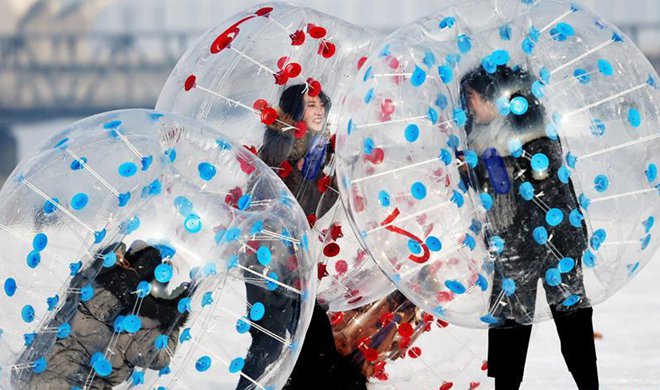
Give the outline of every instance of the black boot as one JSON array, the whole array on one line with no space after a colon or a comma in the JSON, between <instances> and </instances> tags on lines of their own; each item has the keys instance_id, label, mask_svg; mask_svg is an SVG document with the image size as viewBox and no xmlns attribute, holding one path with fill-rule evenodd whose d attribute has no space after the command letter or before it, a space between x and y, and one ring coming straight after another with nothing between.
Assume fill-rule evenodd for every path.
<instances>
[{"instance_id":1,"label":"black boot","mask_svg":"<svg viewBox=\"0 0 660 390\"><path fill-rule=\"evenodd\" d=\"M567 367L571 373L577 385L579 390L599 390L599 385L596 360L596 355L592 321L593 309L589 307L583 308L567 313L559 313L553 310L553 314L561 344L561 350L565 360Z\"/></svg>"},{"instance_id":2,"label":"black boot","mask_svg":"<svg viewBox=\"0 0 660 390\"><path fill-rule=\"evenodd\" d=\"M495 390L519 390L521 383L521 378L511 377L495 377Z\"/></svg>"}]
</instances>

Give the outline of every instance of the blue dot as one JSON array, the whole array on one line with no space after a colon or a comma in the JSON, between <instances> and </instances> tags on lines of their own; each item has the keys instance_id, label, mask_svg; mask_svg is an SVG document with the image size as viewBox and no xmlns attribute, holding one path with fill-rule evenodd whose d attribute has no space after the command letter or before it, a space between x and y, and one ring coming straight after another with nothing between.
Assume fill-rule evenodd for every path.
<instances>
[{"instance_id":1,"label":"blue dot","mask_svg":"<svg viewBox=\"0 0 660 390\"><path fill-rule=\"evenodd\" d=\"M511 39L512 30L510 25L504 25L499 28L499 33L500 39L501 39L505 41L510 41Z\"/></svg>"},{"instance_id":2,"label":"blue dot","mask_svg":"<svg viewBox=\"0 0 660 390\"><path fill-rule=\"evenodd\" d=\"M414 66L416 67L412 73L411 79L411 83L414 87L418 87L424 83L426 79L426 72L418 66Z\"/></svg>"},{"instance_id":3,"label":"blue dot","mask_svg":"<svg viewBox=\"0 0 660 390\"><path fill-rule=\"evenodd\" d=\"M601 73L605 76L612 76L614 72L614 70L610 62L604 59L599 59L597 62L598 68L600 72Z\"/></svg>"},{"instance_id":4,"label":"blue dot","mask_svg":"<svg viewBox=\"0 0 660 390\"><path fill-rule=\"evenodd\" d=\"M57 327L57 334L56 334L58 339L63 339L68 338L71 333L72 329L70 325L68 323L64 323Z\"/></svg>"},{"instance_id":5,"label":"blue dot","mask_svg":"<svg viewBox=\"0 0 660 390\"><path fill-rule=\"evenodd\" d=\"M547 156L545 154L541 153L537 153L532 157L531 162L531 166L534 171L544 171L548 169L549 165L549 160Z\"/></svg>"},{"instance_id":6,"label":"blue dot","mask_svg":"<svg viewBox=\"0 0 660 390\"><path fill-rule=\"evenodd\" d=\"M211 164L207 162L203 162L198 165L198 172L201 179L205 181L210 181L216 174L216 168Z\"/></svg>"},{"instance_id":7,"label":"blue dot","mask_svg":"<svg viewBox=\"0 0 660 390\"><path fill-rule=\"evenodd\" d=\"M157 281L163 283L168 283L171 279L173 275L173 271L172 266L166 263L161 263L156 267L154 271L154 275Z\"/></svg>"},{"instance_id":8,"label":"blue dot","mask_svg":"<svg viewBox=\"0 0 660 390\"><path fill-rule=\"evenodd\" d=\"M481 290L482 291L486 291L488 288L488 284L489 286L488 280L483 275L479 274L476 282L475 283Z\"/></svg>"},{"instance_id":9,"label":"blue dot","mask_svg":"<svg viewBox=\"0 0 660 390\"><path fill-rule=\"evenodd\" d=\"M227 242L231 242L235 241L240 237L241 231L239 228L235 227L228 229L225 235L225 239Z\"/></svg>"},{"instance_id":10,"label":"blue dot","mask_svg":"<svg viewBox=\"0 0 660 390\"><path fill-rule=\"evenodd\" d=\"M512 113L519 116L524 114L528 111L529 105L528 101L523 97L522 96L518 96L518 97L513 98L510 103L510 108Z\"/></svg>"},{"instance_id":11,"label":"blue dot","mask_svg":"<svg viewBox=\"0 0 660 390\"><path fill-rule=\"evenodd\" d=\"M648 182L650 183L656 180L658 174L658 170L656 164L652 163L650 163L645 171L645 175Z\"/></svg>"},{"instance_id":12,"label":"blue dot","mask_svg":"<svg viewBox=\"0 0 660 390\"><path fill-rule=\"evenodd\" d=\"M111 251L103 255L103 267L107 268L111 267L115 265L117 260L117 256L115 252Z\"/></svg>"},{"instance_id":13,"label":"blue dot","mask_svg":"<svg viewBox=\"0 0 660 390\"><path fill-rule=\"evenodd\" d=\"M566 156L566 161L567 165L573 169L575 169L576 164L578 160L578 157L573 154L570 151Z\"/></svg>"},{"instance_id":14,"label":"blue dot","mask_svg":"<svg viewBox=\"0 0 660 390\"><path fill-rule=\"evenodd\" d=\"M59 204L59 199L55 198L52 198L52 199L45 202L43 208L44 213L46 214L50 214L54 212L57 208L56 204Z\"/></svg>"},{"instance_id":15,"label":"blue dot","mask_svg":"<svg viewBox=\"0 0 660 390\"><path fill-rule=\"evenodd\" d=\"M594 179L594 186L595 190L601 193L605 192L609 187L610 182L607 176L603 174L599 174L601 175L597 175Z\"/></svg>"},{"instance_id":16,"label":"blue dot","mask_svg":"<svg viewBox=\"0 0 660 390\"><path fill-rule=\"evenodd\" d=\"M279 286L277 282L279 282L279 278L277 274L272 271L267 274L268 278L273 280L267 280L266 285L266 289L270 291L272 291L276 290Z\"/></svg>"},{"instance_id":17,"label":"blue dot","mask_svg":"<svg viewBox=\"0 0 660 390\"><path fill-rule=\"evenodd\" d=\"M141 328L141 320L139 316L135 315L128 315L123 319L122 324L122 328L127 332L132 334L138 332Z\"/></svg>"},{"instance_id":18,"label":"blue dot","mask_svg":"<svg viewBox=\"0 0 660 390\"><path fill-rule=\"evenodd\" d=\"M94 290L91 284L87 284L81 288L81 301L86 302L90 301L94 296Z\"/></svg>"},{"instance_id":19,"label":"blue dot","mask_svg":"<svg viewBox=\"0 0 660 390\"><path fill-rule=\"evenodd\" d=\"M370 155L375 147L375 143L371 137L368 137L364 139L363 148L364 152L366 155Z\"/></svg>"},{"instance_id":20,"label":"blue dot","mask_svg":"<svg viewBox=\"0 0 660 390\"><path fill-rule=\"evenodd\" d=\"M647 234L641 241L641 250L645 250L648 246L650 243L652 236L651 234Z\"/></svg>"},{"instance_id":21,"label":"blue dot","mask_svg":"<svg viewBox=\"0 0 660 390\"><path fill-rule=\"evenodd\" d=\"M580 297L577 295L571 295L564 300L562 304L566 307L570 307L574 305L580 301Z\"/></svg>"},{"instance_id":22,"label":"blue dot","mask_svg":"<svg viewBox=\"0 0 660 390\"><path fill-rule=\"evenodd\" d=\"M460 52L464 54L470 51L472 47L472 43L470 37L464 34L460 34L457 38L457 46Z\"/></svg>"},{"instance_id":23,"label":"blue dot","mask_svg":"<svg viewBox=\"0 0 660 390\"><path fill-rule=\"evenodd\" d=\"M131 375L131 382L133 386L137 386L145 383L144 376L144 372L134 371Z\"/></svg>"},{"instance_id":24,"label":"blue dot","mask_svg":"<svg viewBox=\"0 0 660 390\"><path fill-rule=\"evenodd\" d=\"M535 46L535 43L528 37L526 37L522 42L521 47L524 53L528 54L526 55L531 55Z\"/></svg>"},{"instance_id":25,"label":"blue dot","mask_svg":"<svg viewBox=\"0 0 660 390\"><path fill-rule=\"evenodd\" d=\"M461 208L464 204L464 197L458 191L454 190L451 198L450 199L451 202L457 205L458 208Z\"/></svg>"},{"instance_id":26,"label":"blue dot","mask_svg":"<svg viewBox=\"0 0 660 390\"><path fill-rule=\"evenodd\" d=\"M70 138L63 138L54 145L53 149L66 149L66 144L68 143L69 139Z\"/></svg>"},{"instance_id":27,"label":"blue dot","mask_svg":"<svg viewBox=\"0 0 660 390\"><path fill-rule=\"evenodd\" d=\"M258 321L262 319L264 317L265 313L265 307L262 302L257 302L252 305L252 306L249 313L249 318L253 321Z\"/></svg>"},{"instance_id":28,"label":"blue dot","mask_svg":"<svg viewBox=\"0 0 660 390\"><path fill-rule=\"evenodd\" d=\"M367 92L364 97L364 102L365 104L369 104L373 99L374 95L374 88L370 88Z\"/></svg>"},{"instance_id":29,"label":"blue dot","mask_svg":"<svg viewBox=\"0 0 660 390\"><path fill-rule=\"evenodd\" d=\"M440 150L439 159L447 166L451 164L453 160L453 159L450 152L444 148Z\"/></svg>"},{"instance_id":30,"label":"blue dot","mask_svg":"<svg viewBox=\"0 0 660 390\"><path fill-rule=\"evenodd\" d=\"M537 80L533 82L531 91L534 96L538 99L542 99L545 95L544 85L538 80Z\"/></svg>"},{"instance_id":31,"label":"blue dot","mask_svg":"<svg viewBox=\"0 0 660 390\"><path fill-rule=\"evenodd\" d=\"M546 244L546 243L548 239L548 233L544 226L539 226L534 229L532 234L534 239L537 243L537 244L542 245Z\"/></svg>"},{"instance_id":32,"label":"blue dot","mask_svg":"<svg viewBox=\"0 0 660 390\"><path fill-rule=\"evenodd\" d=\"M582 222L584 218L583 214L577 209L573 209L570 213L569 215L569 219L570 223L573 227L580 228L582 227Z\"/></svg>"},{"instance_id":33,"label":"blue dot","mask_svg":"<svg viewBox=\"0 0 660 390\"><path fill-rule=\"evenodd\" d=\"M4 286L4 290L5 294L9 297L12 297L15 293L17 288L17 284L14 278L7 278L5 281Z\"/></svg>"},{"instance_id":34,"label":"blue dot","mask_svg":"<svg viewBox=\"0 0 660 390\"><path fill-rule=\"evenodd\" d=\"M540 70L539 75L540 79L544 85L548 85L550 82L551 78L551 74L550 70L544 67Z\"/></svg>"},{"instance_id":35,"label":"blue dot","mask_svg":"<svg viewBox=\"0 0 660 390\"><path fill-rule=\"evenodd\" d=\"M425 198L427 194L426 187L420 182L415 182L411 187L411 193L414 198L418 200L421 200Z\"/></svg>"},{"instance_id":36,"label":"blue dot","mask_svg":"<svg viewBox=\"0 0 660 390\"><path fill-rule=\"evenodd\" d=\"M555 27L559 33L567 37L572 37L575 33L574 28L569 24L565 22L559 22Z\"/></svg>"},{"instance_id":37,"label":"blue dot","mask_svg":"<svg viewBox=\"0 0 660 390\"><path fill-rule=\"evenodd\" d=\"M55 296L49 297L46 300L48 307L48 311L54 311L57 306L59 302L60 298L58 294L53 295Z\"/></svg>"},{"instance_id":38,"label":"blue dot","mask_svg":"<svg viewBox=\"0 0 660 390\"><path fill-rule=\"evenodd\" d=\"M422 252L422 248L420 244L420 243L413 239L409 239L411 240L408 240L408 248L410 251L412 253L416 255Z\"/></svg>"},{"instance_id":39,"label":"blue dot","mask_svg":"<svg viewBox=\"0 0 660 390\"><path fill-rule=\"evenodd\" d=\"M514 281L513 280L509 278L505 278L502 282L502 289L507 297L509 297L514 294L516 289L516 285Z\"/></svg>"},{"instance_id":40,"label":"blue dot","mask_svg":"<svg viewBox=\"0 0 660 390\"><path fill-rule=\"evenodd\" d=\"M413 142L417 140L419 136L419 129L418 125L414 124L409 124L405 129L405 139L409 142Z\"/></svg>"},{"instance_id":41,"label":"blue dot","mask_svg":"<svg viewBox=\"0 0 660 390\"><path fill-rule=\"evenodd\" d=\"M448 28L452 28L455 24L456 21L454 17L444 17L439 24L439 27L442 29Z\"/></svg>"},{"instance_id":42,"label":"blue dot","mask_svg":"<svg viewBox=\"0 0 660 390\"><path fill-rule=\"evenodd\" d=\"M131 162L125 162L119 166L118 171L119 175L123 177L131 177L135 175L137 171L137 166L135 163Z\"/></svg>"},{"instance_id":43,"label":"blue dot","mask_svg":"<svg viewBox=\"0 0 660 390\"><path fill-rule=\"evenodd\" d=\"M140 281L137 286L136 293L139 298L145 298L150 293L152 288L151 284L145 281Z\"/></svg>"},{"instance_id":44,"label":"blue dot","mask_svg":"<svg viewBox=\"0 0 660 390\"><path fill-rule=\"evenodd\" d=\"M509 60L510 56L508 51L506 50L501 49L495 51L491 54L491 58L497 66L498 65L506 65L506 64Z\"/></svg>"},{"instance_id":45,"label":"blue dot","mask_svg":"<svg viewBox=\"0 0 660 390\"><path fill-rule=\"evenodd\" d=\"M241 210L245 210L249 208L251 204L252 196L249 194L243 194L239 199L237 203L238 208Z\"/></svg>"},{"instance_id":46,"label":"blue dot","mask_svg":"<svg viewBox=\"0 0 660 390\"><path fill-rule=\"evenodd\" d=\"M118 196L118 207L123 207L127 205L131 197L131 193L129 192L125 192L127 193L120 193Z\"/></svg>"},{"instance_id":47,"label":"blue dot","mask_svg":"<svg viewBox=\"0 0 660 390\"><path fill-rule=\"evenodd\" d=\"M597 230L593 232L592 236L590 239L590 245L594 250L598 251L600 247L603 243L605 240L607 235L605 230L603 229L597 229Z\"/></svg>"},{"instance_id":48,"label":"blue dot","mask_svg":"<svg viewBox=\"0 0 660 390\"><path fill-rule=\"evenodd\" d=\"M593 119L590 127L591 133L595 136L603 136L605 132L606 128L606 127L605 123L601 120L597 118Z\"/></svg>"},{"instance_id":49,"label":"blue dot","mask_svg":"<svg viewBox=\"0 0 660 390\"><path fill-rule=\"evenodd\" d=\"M120 120L114 120L104 124L103 128L106 129L115 129L122 125L122 121Z\"/></svg>"},{"instance_id":50,"label":"blue dot","mask_svg":"<svg viewBox=\"0 0 660 390\"><path fill-rule=\"evenodd\" d=\"M464 285L458 281L454 280L446 280L444 284L448 289L456 294L462 294L466 292L466 289Z\"/></svg>"},{"instance_id":51,"label":"blue dot","mask_svg":"<svg viewBox=\"0 0 660 390\"><path fill-rule=\"evenodd\" d=\"M568 184L570 179L571 173L566 167L562 165L559 169L557 173L558 178L562 184Z\"/></svg>"},{"instance_id":52,"label":"blue dot","mask_svg":"<svg viewBox=\"0 0 660 390\"><path fill-rule=\"evenodd\" d=\"M519 193L522 198L527 201L529 201L533 199L535 195L535 190L532 184L531 183L526 181L521 184L519 188Z\"/></svg>"},{"instance_id":53,"label":"blue dot","mask_svg":"<svg viewBox=\"0 0 660 390\"><path fill-rule=\"evenodd\" d=\"M433 236L429 236L425 241L426 245L430 251L436 252L441 250L442 246L441 242L437 237Z\"/></svg>"},{"instance_id":54,"label":"blue dot","mask_svg":"<svg viewBox=\"0 0 660 390\"><path fill-rule=\"evenodd\" d=\"M190 312L191 308L191 298L187 297L185 297L180 299L177 303L177 309L179 313L183 314L187 312Z\"/></svg>"},{"instance_id":55,"label":"blue dot","mask_svg":"<svg viewBox=\"0 0 660 390\"><path fill-rule=\"evenodd\" d=\"M596 264L596 257L591 251L587 250L583 253L582 259L582 263L585 267L590 268L594 268Z\"/></svg>"},{"instance_id":56,"label":"blue dot","mask_svg":"<svg viewBox=\"0 0 660 390\"><path fill-rule=\"evenodd\" d=\"M655 218L653 216L649 216L646 220L642 222L642 224L645 230L645 233L649 233L655 222Z\"/></svg>"},{"instance_id":57,"label":"blue dot","mask_svg":"<svg viewBox=\"0 0 660 390\"><path fill-rule=\"evenodd\" d=\"M489 246L492 248L490 249L494 251L498 254L501 254L504 250L505 245L505 241L499 236L496 235L489 238Z\"/></svg>"},{"instance_id":58,"label":"blue dot","mask_svg":"<svg viewBox=\"0 0 660 390\"><path fill-rule=\"evenodd\" d=\"M141 170L144 171L148 170L151 165L153 161L153 156L149 155L150 156L145 156L141 158L140 163L141 161Z\"/></svg>"},{"instance_id":59,"label":"blue dot","mask_svg":"<svg viewBox=\"0 0 660 390\"><path fill-rule=\"evenodd\" d=\"M268 247L264 246L262 246L258 248L257 253L257 258L260 264L264 266L268 266L270 264L271 260L271 251Z\"/></svg>"},{"instance_id":60,"label":"blue dot","mask_svg":"<svg viewBox=\"0 0 660 390\"><path fill-rule=\"evenodd\" d=\"M193 203L187 198L183 196L177 196L174 201L174 206L183 217L187 217L193 210Z\"/></svg>"},{"instance_id":61,"label":"blue dot","mask_svg":"<svg viewBox=\"0 0 660 390\"><path fill-rule=\"evenodd\" d=\"M33 362L33 372L37 374L43 373L47 368L48 364L46 358L42 357Z\"/></svg>"},{"instance_id":62,"label":"blue dot","mask_svg":"<svg viewBox=\"0 0 660 390\"><path fill-rule=\"evenodd\" d=\"M89 201L89 197L84 193L79 193L75 195L74 195L71 201L71 207L75 210L81 210L86 207Z\"/></svg>"},{"instance_id":63,"label":"blue dot","mask_svg":"<svg viewBox=\"0 0 660 390\"><path fill-rule=\"evenodd\" d=\"M390 196L386 191L382 190L381 190L378 195L379 203L384 207L388 207L390 204Z\"/></svg>"},{"instance_id":64,"label":"blue dot","mask_svg":"<svg viewBox=\"0 0 660 390\"><path fill-rule=\"evenodd\" d=\"M552 268L547 270L545 277L546 283L554 288L562 283L561 272L556 268Z\"/></svg>"},{"instance_id":65,"label":"blue dot","mask_svg":"<svg viewBox=\"0 0 660 390\"><path fill-rule=\"evenodd\" d=\"M363 82L365 82L371 78L372 78L373 68L373 66L369 66L365 71L364 75L363 76ZM350 135L350 130L349 133Z\"/></svg>"},{"instance_id":66,"label":"blue dot","mask_svg":"<svg viewBox=\"0 0 660 390\"><path fill-rule=\"evenodd\" d=\"M449 104L447 96L441 93L440 92L437 96L435 101L434 104L438 106L441 110L445 110Z\"/></svg>"},{"instance_id":67,"label":"blue dot","mask_svg":"<svg viewBox=\"0 0 660 390\"><path fill-rule=\"evenodd\" d=\"M202 228L202 224L201 220L199 216L195 214L190 214L185 218L184 223L185 230L193 234L199 232Z\"/></svg>"},{"instance_id":68,"label":"blue dot","mask_svg":"<svg viewBox=\"0 0 660 390\"><path fill-rule=\"evenodd\" d=\"M35 318L35 310L33 306L28 304L23 307L21 311L21 317L24 322L29 323L33 322Z\"/></svg>"},{"instance_id":69,"label":"blue dot","mask_svg":"<svg viewBox=\"0 0 660 390\"><path fill-rule=\"evenodd\" d=\"M521 156L523 152L522 143L519 138L514 138L507 143L507 147L509 151L513 157L517 158Z\"/></svg>"},{"instance_id":70,"label":"blue dot","mask_svg":"<svg viewBox=\"0 0 660 390\"><path fill-rule=\"evenodd\" d=\"M546 214L545 218L546 222L549 225L554 227L559 225L563 220L564 218L564 214L560 209L556 208L551 208Z\"/></svg>"},{"instance_id":71,"label":"blue dot","mask_svg":"<svg viewBox=\"0 0 660 390\"><path fill-rule=\"evenodd\" d=\"M172 163L176 160L177 156L177 153L175 149L173 148L169 148L171 149L167 149L164 153L165 159L171 163Z\"/></svg>"},{"instance_id":72,"label":"blue dot","mask_svg":"<svg viewBox=\"0 0 660 390\"><path fill-rule=\"evenodd\" d=\"M238 357L234 359L233 359L230 364L228 368L230 373L237 373L243 370L243 369L245 365L245 360L242 358Z\"/></svg>"},{"instance_id":73,"label":"blue dot","mask_svg":"<svg viewBox=\"0 0 660 390\"><path fill-rule=\"evenodd\" d=\"M70 164L70 169L73 170L79 170L83 169L85 164L87 164L88 160L86 157L82 157L78 159L74 159Z\"/></svg>"},{"instance_id":74,"label":"blue dot","mask_svg":"<svg viewBox=\"0 0 660 390\"><path fill-rule=\"evenodd\" d=\"M464 126L467 122L467 114L463 109L459 108L454 108L452 112L452 120L460 127ZM460 141L457 136L452 134L450 137L451 140L454 136L457 141L457 147L460 142Z\"/></svg>"},{"instance_id":75,"label":"blue dot","mask_svg":"<svg viewBox=\"0 0 660 390\"><path fill-rule=\"evenodd\" d=\"M236 331L240 334L244 334L246 333L250 330L251 326L247 320L246 318L239 318L236 323Z\"/></svg>"},{"instance_id":76,"label":"blue dot","mask_svg":"<svg viewBox=\"0 0 660 390\"><path fill-rule=\"evenodd\" d=\"M474 250L476 246L476 242L475 238L468 234L466 234L466 236L463 241L463 245L467 246L472 252Z\"/></svg>"},{"instance_id":77,"label":"blue dot","mask_svg":"<svg viewBox=\"0 0 660 390\"><path fill-rule=\"evenodd\" d=\"M202 356L196 361L195 365L195 369L199 372L204 372L208 370L211 366L212 362L212 359L208 356Z\"/></svg>"},{"instance_id":78,"label":"blue dot","mask_svg":"<svg viewBox=\"0 0 660 390\"><path fill-rule=\"evenodd\" d=\"M490 211L493 205L493 199L491 195L487 193L480 193L480 199L483 206L486 211Z\"/></svg>"},{"instance_id":79,"label":"blue dot","mask_svg":"<svg viewBox=\"0 0 660 390\"><path fill-rule=\"evenodd\" d=\"M28 254L26 258L26 262L28 266L29 267L34 269L35 268L40 264L41 260L41 256L39 252L33 250Z\"/></svg>"},{"instance_id":80,"label":"blue dot","mask_svg":"<svg viewBox=\"0 0 660 390\"><path fill-rule=\"evenodd\" d=\"M640 111L634 108L631 108L628 112L628 120L630 124L633 128L637 128L641 125L642 121L642 117Z\"/></svg>"},{"instance_id":81,"label":"blue dot","mask_svg":"<svg viewBox=\"0 0 660 390\"><path fill-rule=\"evenodd\" d=\"M441 80L444 84L446 84L450 83L453 79L453 70L448 66L446 65L442 65L437 68L439 76Z\"/></svg>"},{"instance_id":82,"label":"blue dot","mask_svg":"<svg viewBox=\"0 0 660 390\"><path fill-rule=\"evenodd\" d=\"M477 167L478 161L478 157L476 153L474 151L470 150L466 150L464 153L464 159L468 166L473 169Z\"/></svg>"},{"instance_id":83,"label":"blue dot","mask_svg":"<svg viewBox=\"0 0 660 390\"><path fill-rule=\"evenodd\" d=\"M579 68L573 72L573 75L580 84L587 84L591 81L591 77L585 69Z\"/></svg>"},{"instance_id":84,"label":"blue dot","mask_svg":"<svg viewBox=\"0 0 660 390\"><path fill-rule=\"evenodd\" d=\"M497 66L494 61L492 57L490 55L485 57L484 57L481 62L482 67L488 74L492 74L496 72L497 68Z\"/></svg>"},{"instance_id":85,"label":"blue dot","mask_svg":"<svg viewBox=\"0 0 660 390\"><path fill-rule=\"evenodd\" d=\"M135 231L139 228L140 224L140 219L136 216L133 217L120 223L120 230L122 233L127 235Z\"/></svg>"},{"instance_id":86,"label":"blue dot","mask_svg":"<svg viewBox=\"0 0 660 390\"><path fill-rule=\"evenodd\" d=\"M563 257L565 258L561 259L558 265L558 268L561 273L567 273L571 271L572 271L575 266L575 260L569 257Z\"/></svg>"}]
</instances>

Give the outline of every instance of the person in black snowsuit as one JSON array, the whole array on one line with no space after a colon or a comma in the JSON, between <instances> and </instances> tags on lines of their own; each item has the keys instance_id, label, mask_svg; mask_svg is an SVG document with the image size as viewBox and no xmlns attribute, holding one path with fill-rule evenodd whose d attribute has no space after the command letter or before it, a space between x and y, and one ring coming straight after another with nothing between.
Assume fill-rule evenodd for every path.
<instances>
[{"instance_id":1,"label":"person in black snowsuit","mask_svg":"<svg viewBox=\"0 0 660 390\"><path fill-rule=\"evenodd\" d=\"M334 152L332 144L324 131L328 113L331 106L330 98L323 92L310 94L310 90L304 83L287 87L280 96L277 122L267 126L263 139L263 145L258 152L258 157L278 173L312 223L329 211L338 198L334 184L324 172L324 168L330 161ZM327 313L327 308L316 303L313 314L298 360L284 389L293 390L314 388L356 390L366 389L366 379L358 366L337 352L332 329ZM270 292L258 283L246 283L246 292L248 303L261 302L272 308L258 324L282 338L295 333L300 314L300 299L280 288ZM252 326L250 330L252 341L247 354L244 374L255 380L259 379L281 354L283 344ZM284 248L280 245L271 248L272 255L291 256L295 254L292 248ZM236 390L254 389L256 385L242 376ZM268 195L251 190L254 200ZM292 280L280 280L288 284L294 284ZM255 265L256 261L252 259L247 263Z\"/></svg>"},{"instance_id":2,"label":"person in black snowsuit","mask_svg":"<svg viewBox=\"0 0 660 390\"><path fill-rule=\"evenodd\" d=\"M497 390L519 389L522 380L534 315L538 281L541 279L557 329L565 362L580 390L598 390L598 380L592 321L592 310L583 285L581 258L588 249L588 233L572 183L563 167L562 148L551 124L547 132L544 108L532 92L532 78L527 72L500 64L491 74L481 67L465 75L460 83L462 103L467 112L466 132L468 149L476 153L479 159L478 165L468 173L469 185L493 201L487 209L486 236L495 259L490 313L481 319L491 324L489 331L488 375L494 377Z\"/></svg>"}]
</instances>

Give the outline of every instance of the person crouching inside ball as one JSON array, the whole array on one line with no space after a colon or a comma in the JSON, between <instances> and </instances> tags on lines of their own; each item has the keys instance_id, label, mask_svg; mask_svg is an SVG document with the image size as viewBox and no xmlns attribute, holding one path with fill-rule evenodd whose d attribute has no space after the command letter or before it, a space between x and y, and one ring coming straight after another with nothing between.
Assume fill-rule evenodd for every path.
<instances>
[{"instance_id":1,"label":"person crouching inside ball","mask_svg":"<svg viewBox=\"0 0 660 390\"><path fill-rule=\"evenodd\" d=\"M127 252L124 243L113 244L100 251L91 265L76 275L70 285L72 291L47 327L61 329L57 334L46 332L37 333L21 357L21 361L31 361L36 356L42 356L46 363L44 369L39 372L20 372L14 375L13 382L18 388L41 390L80 388L91 389L110 389L128 381L135 385L141 383L144 369L167 370L171 357L177 347L180 329L187 320L187 313L181 314L176 307L180 299L191 294L192 288L185 283L169 291L169 286L155 280L154 270L164 262L160 250L141 241L135 241ZM140 282L148 282L151 288L138 295ZM109 258L113 260L111 265L107 263Z\"/></svg>"}]
</instances>

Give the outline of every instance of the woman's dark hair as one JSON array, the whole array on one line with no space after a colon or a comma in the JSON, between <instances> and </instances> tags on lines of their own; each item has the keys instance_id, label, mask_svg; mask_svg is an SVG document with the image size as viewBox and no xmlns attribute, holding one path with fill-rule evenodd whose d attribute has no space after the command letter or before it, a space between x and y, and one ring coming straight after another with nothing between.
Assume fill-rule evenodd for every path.
<instances>
[{"instance_id":1,"label":"woman's dark hair","mask_svg":"<svg viewBox=\"0 0 660 390\"><path fill-rule=\"evenodd\" d=\"M516 97L524 97L529 104L527 112L522 115L509 114L507 119L515 129L522 131L535 128L544 122L544 110L539 101L531 92L533 80L529 73L518 68L512 68L500 64L493 73L489 73L481 66L471 71L462 78L460 84L460 93L461 103L467 114L468 119L465 128L469 135L473 126L473 119L468 106L468 88L472 90L494 104L497 99L503 96L510 100Z\"/></svg>"},{"instance_id":2,"label":"woman's dark hair","mask_svg":"<svg viewBox=\"0 0 660 390\"><path fill-rule=\"evenodd\" d=\"M296 121L300 121L303 119L305 110L304 95L307 90L306 84L297 84L288 87L283 91L279 101L279 106L282 111L290 115ZM324 107L326 116L331 108L331 99L321 90L319 97Z\"/></svg>"}]
</instances>

